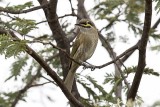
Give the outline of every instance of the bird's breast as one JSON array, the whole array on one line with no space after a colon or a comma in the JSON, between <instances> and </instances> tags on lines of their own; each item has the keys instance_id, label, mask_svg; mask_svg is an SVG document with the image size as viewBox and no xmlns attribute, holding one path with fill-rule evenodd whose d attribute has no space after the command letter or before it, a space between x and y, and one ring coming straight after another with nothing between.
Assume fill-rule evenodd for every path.
<instances>
[{"instance_id":1,"label":"bird's breast","mask_svg":"<svg viewBox=\"0 0 160 107\"><path fill-rule=\"evenodd\" d=\"M89 59L93 54L96 48L98 41L98 33L97 32L93 32L91 33L87 33L83 34L83 44L82 42L83 47L82 45L83 49L82 47L84 58L85 56L85 60Z\"/></svg>"}]
</instances>

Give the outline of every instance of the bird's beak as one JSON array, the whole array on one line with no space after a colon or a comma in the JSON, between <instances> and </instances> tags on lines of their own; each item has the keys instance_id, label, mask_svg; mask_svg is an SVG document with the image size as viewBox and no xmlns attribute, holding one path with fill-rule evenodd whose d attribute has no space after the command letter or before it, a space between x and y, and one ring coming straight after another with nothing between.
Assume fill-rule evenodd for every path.
<instances>
[{"instance_id":1,"label":"bird's beak","mask_svg":"<svg viewBox=\"0 0 160 107\"><path fill-rule=\"evenodd\" d=\"M74 24L77 26L82 26L79 24Z\"/></svg>"}]
</instances>

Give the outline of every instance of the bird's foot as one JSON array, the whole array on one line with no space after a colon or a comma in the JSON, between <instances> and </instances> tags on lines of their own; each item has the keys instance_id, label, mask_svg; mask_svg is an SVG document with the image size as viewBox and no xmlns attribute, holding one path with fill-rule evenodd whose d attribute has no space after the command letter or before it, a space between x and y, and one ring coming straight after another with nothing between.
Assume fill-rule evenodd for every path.
<instances>
[{"instance_id":1,"label":"bird's foot","mask_svg":"<svg viewBox=\"0 0 160 107\"><path fill-rule=\"evenodd\" d=\"M91 71L94 71L95 70L95 66L87 62L83 62L83 66L84 64L83 69L90 68L91 68Z\"/></svg>"}]
</instances>

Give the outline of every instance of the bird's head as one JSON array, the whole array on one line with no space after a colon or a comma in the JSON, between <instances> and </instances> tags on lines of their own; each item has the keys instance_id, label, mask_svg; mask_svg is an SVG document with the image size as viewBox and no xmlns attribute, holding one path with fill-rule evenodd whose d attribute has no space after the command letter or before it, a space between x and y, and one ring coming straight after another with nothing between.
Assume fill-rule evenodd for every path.
<instances>
[{"instance_id":1,"label":"bird's head","mask_svg":"<svg viewBox=\"0 0 160 107\"><path fill-rule=\"evenodd\" d=\"M83 28L95 28L95 27L92 21L88 19L82 19L76 24L74 24Z\"/></svg>"}]
</instances>

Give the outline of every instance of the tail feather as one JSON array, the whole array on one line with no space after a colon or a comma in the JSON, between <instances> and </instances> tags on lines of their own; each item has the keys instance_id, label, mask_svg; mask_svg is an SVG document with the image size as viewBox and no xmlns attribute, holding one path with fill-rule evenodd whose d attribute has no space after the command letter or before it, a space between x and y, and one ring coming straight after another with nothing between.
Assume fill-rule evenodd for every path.
<instances>
[{"instance_id":1,"label":"tail feather","mask_svg":"<svg viewBox=\"0 0 160 107\"><path fill-rule=\"evenodd\" d=\"M78 69L79 65L75 63L72 63L71 65L71 69L70 69L64 82L64 83L70 92L72 89L72 87L74 79L76 73L77 67Z\"/></svg>"},{"instance_id":2,"label":"tail feather","mask_svg":"<svg viewBox=\"0 0 160 107\"><path fill-rule=\"evenodd\" d=\"M69 91L73 90L72 89L73 81L74 81L75 73L73 72L72 72L68 73L68 74L64 82L64 83ZM67 79L67 77L68 77L68 78Z\"/></svg>"}]
</instances>

